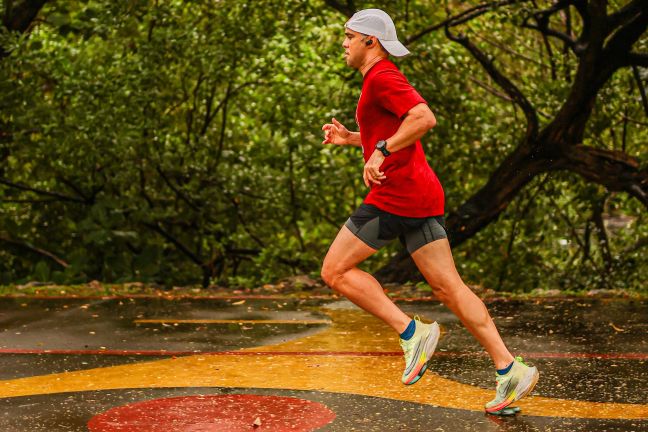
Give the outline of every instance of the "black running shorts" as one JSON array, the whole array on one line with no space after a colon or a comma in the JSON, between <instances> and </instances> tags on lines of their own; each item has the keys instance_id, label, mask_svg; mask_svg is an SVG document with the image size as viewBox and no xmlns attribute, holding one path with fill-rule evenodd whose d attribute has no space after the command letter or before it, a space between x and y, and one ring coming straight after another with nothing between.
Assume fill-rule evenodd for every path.
<instances>
[{"instance_id":1,"label":"black running shorts","mask_svg":"<svg viewBox=\"0 0 648 432\"><path fill-rule=\"evenodd\" d=\"M440 239L447 238L447 233L443 216L436 216L420 218L403 217L386 212L372 205L363 203L351 216L344 225L355 235L366 244L375 249L379 249L398 237L410 254L427 244Z\"/></svg>"}]
</instances>

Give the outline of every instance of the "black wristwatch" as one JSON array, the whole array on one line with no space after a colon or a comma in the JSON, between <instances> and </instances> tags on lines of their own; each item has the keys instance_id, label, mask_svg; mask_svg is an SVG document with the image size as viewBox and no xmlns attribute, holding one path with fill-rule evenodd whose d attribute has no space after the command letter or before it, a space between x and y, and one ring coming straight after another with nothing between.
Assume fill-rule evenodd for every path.
<instances>
[{"instance_id":1,"label":"black wristwatch","mask_svg":"<svg viewBox=\"0 0 648 432\"><path fill-rule=\"evenodd\" d=\"M387 157L391 155L391 152L388 151L386 147L387 146L387 142L385 140L381 140L376 143L375 148L379 150L385 157Z\"/></svg>"}]
</instances>

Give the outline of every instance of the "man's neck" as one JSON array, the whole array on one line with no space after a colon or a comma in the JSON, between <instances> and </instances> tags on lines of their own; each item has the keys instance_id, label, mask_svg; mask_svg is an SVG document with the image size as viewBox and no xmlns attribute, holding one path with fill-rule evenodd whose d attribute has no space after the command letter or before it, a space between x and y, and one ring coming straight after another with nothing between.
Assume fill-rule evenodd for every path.
<instances>
[{"instance_id":1,"label":"man's neck","mask_svg":"<svg viewBox=\"0 0 648 432\"><path fill-rule=\"evenodd\" d=\"M377 63L382 60L386 58L386 57L380 55L373 58L361 66L359 69L363 77L364 77L369 70Z\"/></svg>"}]
</instances>

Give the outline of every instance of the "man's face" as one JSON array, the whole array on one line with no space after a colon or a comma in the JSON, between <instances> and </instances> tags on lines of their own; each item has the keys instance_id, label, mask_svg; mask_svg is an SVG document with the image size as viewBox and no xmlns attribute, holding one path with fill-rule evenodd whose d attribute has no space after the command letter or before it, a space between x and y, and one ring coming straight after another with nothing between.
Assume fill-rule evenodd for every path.
<instances>
[{"instance_id":1,"label":"man's face","mask_svg":"<svg viewBox=\"0 0 648 432\"><path fill-rule=\"evenodd\" d=\"M342 45L345 51L345 58L347 65L356 69L360 68L364 60L368 50L368 48L362 40L366 38L362 34L349 29L345 27L345 38Z\"/></svg>"}]
</instances>

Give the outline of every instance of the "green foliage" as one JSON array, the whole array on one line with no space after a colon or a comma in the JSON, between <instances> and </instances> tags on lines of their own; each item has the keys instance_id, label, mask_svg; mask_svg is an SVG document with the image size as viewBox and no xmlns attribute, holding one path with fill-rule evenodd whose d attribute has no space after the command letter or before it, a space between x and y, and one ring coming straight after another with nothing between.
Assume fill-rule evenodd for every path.
<instances>
[{"instance_id":1,"label":"green foliage","mask_svg":"<svg viewBox=\"0 0 648 432\"><path fill-rule=\"evenodd\" d=\"M110 282L139 281L181 285L203 281L253 285L297 273L317 274L322 257L340 226L365 195L359 149L322 147L320 126L334 116L351 128L362 77L345 67L341 50L343 17L320 2L263 0L252 3L229 0L217 2L80 0L47 4L30 36L0 32L0 45L12 55L0 60L0 134L0 240L0 284L30 280L76 283L94 279ZM467 280L499 289L527 291L537 287L640 287L648 267L639 243L646 238L645 208L625 195L611 195L568 174L560 173L534 180L497 221L456 252L459 267ZM493 169L513 149L524 132L523 114L509 102L494 95L498 89L469 54L438 31L423 37L411 47L415 54L397 63L432 106L439 124L424 142L430 162L445 186L448 210L458 206L488 179ZM568 76L576 62L563 55L554 66L559 79L552 79L538 35L514 31L522 6L516 6L471 23L464 31L486 51L498 53L497 64L520 85L547 121L557 112L570 87ZM622 117L641 118L641 100L630 72L618 73L603 91L587 131L587 145L624 149L631 155L646 160L646 129L634 122L618 123ZM438 2L389 1L382 6L396 17L402 35L410 35L446 16ZM605 200L604 216L632 221L627 226L608 230L612 261L607 262L592 222L592 208ZM393 245L366 265L369 270L384 264L399 246ZM532 60L512 54L509 46ZM38 251L58 257L62 264Z\"/></svg>"}]
</instances>

